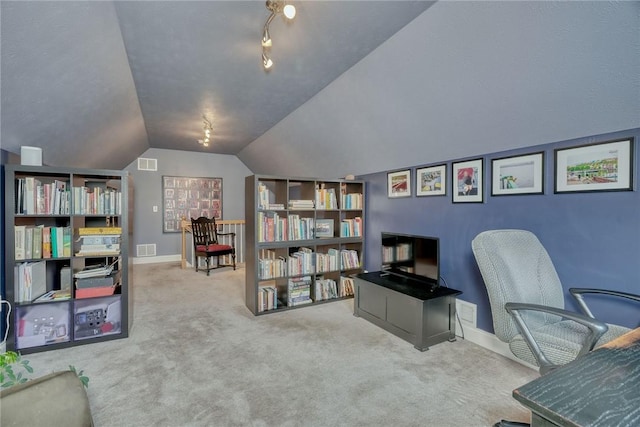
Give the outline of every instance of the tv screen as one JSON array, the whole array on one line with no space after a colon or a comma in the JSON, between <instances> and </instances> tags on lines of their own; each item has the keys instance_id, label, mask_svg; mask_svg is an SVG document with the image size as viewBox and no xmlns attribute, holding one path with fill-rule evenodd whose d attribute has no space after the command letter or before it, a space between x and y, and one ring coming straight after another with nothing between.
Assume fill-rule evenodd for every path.
<instances>
[{"instance_id":1,"label":"tv screen","mask_svg":"<svg viewBox=\"0 0 640 427\"><path fill-rule=\"evenodd\" d=\"M437 285L439 282L439 239L435 237L422 236L383 232L382 235L382 270L388 273L414 279L422 280Z\"/></svg>"}]
</instances>

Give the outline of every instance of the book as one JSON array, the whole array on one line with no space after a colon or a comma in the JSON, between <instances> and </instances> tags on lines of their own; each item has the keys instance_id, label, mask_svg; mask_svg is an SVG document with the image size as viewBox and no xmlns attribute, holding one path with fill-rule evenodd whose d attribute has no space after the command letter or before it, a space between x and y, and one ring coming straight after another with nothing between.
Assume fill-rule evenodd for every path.
<instances>
[{"instance_id":1,"label":"book","mask_svg":"<svg viewBox=\"0 0 640 427\"><path fill-rule=\"evenodd\" d=\"M47 259L51 258L52 257L51 248L51 227L46 226L48 227L43 227L42 236L42 258Z\"/></svg>"},{"instance_id":2,"label":"book","mask_svg":"<svg viewBox=\"0 0 640 427\"><path fill-rule=\"evenodd\" d=\"M28 259L32 259L33 257L33 228L35 228L31 226L27 226L25 232L25 258Z\"/></svg>"},{"instance_id":3,"label":"book","mask_svg":"<svg viewBox=\"0 0 640 427\"><path fill-rule=\"evenodd\" d=\"M16 225L14 228L15 238L14 251L14 255L16 260L24 260L26 256L25 248L26 230L26 226L22 225Z\"/></svg>"},{"instance_id":4,"label":"book","mask_svg":"<svg viewBox=\"0 0 640 427\"><path fill-rule=\"evenodd\" d=\"M80 236L91 235L122 235L122 227L83 227L78 229L78 233Z\"/></svg>"},{"instance_id":5,"label":"book","mask_svg":"<svg viewBox=\"0 0 640 427\"><path fill-rule=\"evenodd\" d=\"M70 257L71 255L71 227L67 226L68 227L63 227L62 246L62 251L63 257Z\"/></svg>"},{"instance_id":6,"label":"book","mask_svg":"<svg viewBox=\"0 0 640 427\"><path fill-rule=\"evenodd\" d=\"M38 226L33 228L32 257L34 259L42 259L43 234L43 226Z\"/></svg>"}]
</instances>

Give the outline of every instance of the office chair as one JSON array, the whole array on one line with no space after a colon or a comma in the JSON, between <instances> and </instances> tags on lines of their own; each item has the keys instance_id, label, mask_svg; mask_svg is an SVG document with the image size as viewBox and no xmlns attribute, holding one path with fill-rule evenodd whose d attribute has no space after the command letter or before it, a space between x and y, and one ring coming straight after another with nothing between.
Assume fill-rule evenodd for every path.
<instances>
[{"instance_id":1,"label":"office chair","mask_svg":"<svg viewBox=\"0 0 640 427\"><path fill-rule=\"evenodd\" d=\"M629 331L626 327L607 324L595 319L584 300L584 294L604 294L640 301L640 296L623 292L595 289L573 288L569 290L577 302L582 314L565 310L563 288L554 266L545 248L533 233L523 230L490 230L479 234L472 240L472 249L487 290L491 307L495 335L502 341L508 343L511 351L516 357L538 367L542 375ZM515 426L524 424L504 420L495 426Z\"/></svg>"},{"instance_id":2,"label":"office chair","mask_svg":"<svg viewBox=\"0 0 640 427\"><path fill-rule=\"evenodd\" d=\"M236 270L235 238L236 234L232 232L228 233L219 233L216 224L215 218L200 217L196 219L191 218L196 273L198 270L198 258L203 256L206 260L206 271L209 276L210 270L222 267L231 266ZM220 256L230 255L232 260L232 264L220 264ZM230 236L230 245L219 243L219 236ZM216 256L216 266L210 265L210 259Z\"/></svg>"},{"instance_id":3,"label":"office chair","mask_svg":"<svg viewBox=\"0 0 640 427\"><path fill-rule=\"evenodd\" d=\"M570 292L577 302L583 314L568 311L564 309L563 288L554 266L546 250L534 234L524 230L489 230L481 233L472 240L472 249L488 292L492 313L495 334L501 340L509 344L511 350L516 357L539 367L542 375L559 366L564 364L589 351L596 346L607 342L627 332L628 328L604 323L595 319L584 300L584 294L601 294L622 297L640 302L640 296L623 292L595 289L571 288Z\"/></svg>"}]
</instances>

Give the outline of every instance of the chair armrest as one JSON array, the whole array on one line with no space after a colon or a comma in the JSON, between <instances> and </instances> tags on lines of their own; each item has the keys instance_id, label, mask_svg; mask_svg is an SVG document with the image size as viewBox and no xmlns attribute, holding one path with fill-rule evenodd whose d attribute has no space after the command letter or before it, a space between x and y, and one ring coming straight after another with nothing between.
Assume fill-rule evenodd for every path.
<instances>
[{"instance_id":1,"label":"chair armrest","mask_svg":"<svg viewBox=\"0 0 640 427\"><path fill-rule=\"evenodd\" d=\"M607 290L603 289L583 288L570 288L569 290L571 294L575 299L579 306L582 312L589 317L594 318L594 316L588 307L585 301L584 302L583 294L601 294L619 297L634 300L640 302L640 295L633 294L619 291Z\"/></svg>"},{"instance_id":2,"label":"chair armrest","mask_svg":"<svg viewBox=\"0 0 640 427\"><path fill-rule=\"evenodd\" d=\"M219 236L223 236L232 235L234 238L236 234L235 232L221 233L217 232L216 235Z\"/></svg>"},{"instance_id":3,"label":"chair armrest","mask_svg":"<svg viewBox=\"0 0 640 427\"><path fill-rule=\"evenodd\" d=\"M520 313L520 311L536 311L556 315L566 319L572 320L585 326L590 330L590 334L579 352L579 356L585 354L593 348L597 342L608 329L608 327L605 323L589 317L567 310L535 304L519 303L506 303L505 308L513 317L519 331L529 346L533 354L540 366L540 371L542 375L546 374L557 366L549 361L535 340L531 332Z\"/></svg>"}]
</instances>

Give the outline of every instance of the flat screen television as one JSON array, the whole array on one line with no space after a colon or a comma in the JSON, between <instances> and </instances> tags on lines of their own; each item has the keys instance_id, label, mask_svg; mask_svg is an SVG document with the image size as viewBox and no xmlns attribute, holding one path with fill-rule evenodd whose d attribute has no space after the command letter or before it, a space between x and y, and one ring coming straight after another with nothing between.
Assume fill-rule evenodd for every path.
<instances>
[{"instance_id":1,"label":"flat screen television","mask_svg":"<svg viewBox=\"0 0 640 427\"><path fill-rule=\"evenodd\" d=\"M382 232L382 266L381 270L386 273L402 277L424 281L437 286L439 283L439 238L432 237L402 234L387 232Z\"/></svg>"}]
</instances>

